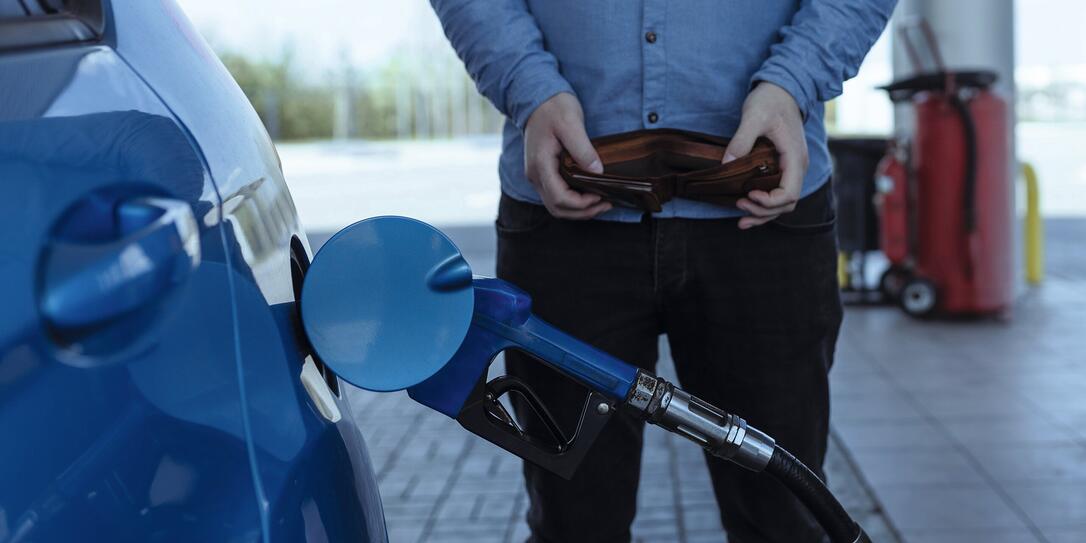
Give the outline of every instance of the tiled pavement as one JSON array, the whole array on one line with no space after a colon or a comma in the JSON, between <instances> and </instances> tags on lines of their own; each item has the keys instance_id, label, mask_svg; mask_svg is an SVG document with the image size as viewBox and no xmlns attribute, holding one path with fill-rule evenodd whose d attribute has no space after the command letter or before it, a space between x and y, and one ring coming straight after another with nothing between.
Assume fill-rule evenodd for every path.
<instances>
[{"instance_id":1,"label":"tiled pavement","mask_svg":"<svg viewBox=\"0 0 1086 543\"><path fill-rule=\"evenodd\" d=\"M909 542L1086 542L1086 246L1086 220L1056 220L1047 222L1049 276L1044 286L1023 294L1008 321L919 323L886 308L852 308L847 314L837 364L832 373L835 429L869 481L892 523Z\"/></svg>"},{"instance_id":2,"label":"tiled pavement","mask_svg":"<svg viewBox=\"0 0 1086 543\"><path fill-rule=\"evenodd\" d=\"M847 313L833 376L833 436L828 467L830 485L877 542L1086 542L1086 336L1086 221L1049 221L1049 278L1044 287L1025 293L1008 322L914 322L893 309L851 307ZM392 542L522 541L526 532L522 516L526 506L518 460L463 430L453 421L416 405L404 395L354 392L352 402L378 472ZM652 427L646 434L642 491L634 533L638 541L724 541L701 455L694 446ZM493 270L493 239L486 228L450 230L478 274ZM661 360L660 373L669 374L670 362ZM311 236L315 248L323 236Z\"/></svg>"},{"instance_id":3,"label":"tiled pavement","mask_svg":"<svg viewBox=\"0 0 1086 543\"><path fill-rule=\"evenodd\" d=\"M466 432L455 421L415 404L404 393L380 394L354 391L350 399L363 431L378 475L391 542L468 542L477 543L523 541L527 534L523 518L527 504L521 476L519 459ZM646 432L638 515L633 528L635 541L704 543L725 541L700 449L655 427ZM828 468L832 488L879 541L896 541L875 509L874 503L837 444L832 447Z\"/></svg>"}]
</instances>

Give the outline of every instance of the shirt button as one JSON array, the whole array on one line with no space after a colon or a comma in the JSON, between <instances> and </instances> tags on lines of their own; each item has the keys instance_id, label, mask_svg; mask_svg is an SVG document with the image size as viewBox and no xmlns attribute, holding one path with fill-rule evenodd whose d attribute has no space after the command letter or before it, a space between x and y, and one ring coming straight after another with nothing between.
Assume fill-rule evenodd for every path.
<instances>
[{"instance_id":1,"label":"shirt button","mask_svg":"<svg viewBox=\"0 0 1086 543\"><path fill-rule=\"evenodd\" d=\"M650 31L645 34L645 39L647 42L651 44L656 42L657 40L657 36L655 32Z\"/></svg>"},{"instance_id":2,"label":"shirt button","mask_svg":"<svg viewBox=\"0 0 1086 543\"><path fill-rule=\"evenodd\" d=\"M657 122L659 118L658 114L655 112L650 112L647 118L649 123L653 123L653 124Z\"/></svg>"}]
</instances>

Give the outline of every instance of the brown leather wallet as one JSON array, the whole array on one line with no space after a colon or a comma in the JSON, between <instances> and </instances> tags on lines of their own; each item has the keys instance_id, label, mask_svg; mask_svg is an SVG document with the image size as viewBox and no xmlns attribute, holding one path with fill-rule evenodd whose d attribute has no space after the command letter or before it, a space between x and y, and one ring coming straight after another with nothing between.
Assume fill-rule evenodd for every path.
<instances>
[{"instance_id":1,"label":"brown leather wallet","mask_svg":"<svg viewBox=\"0 0 1086 543\"><path fill-rule=\"evenodd\" d=\"M721 205L731 205L752 190L771 190L779 186L781 175L777 151L770 141L760 137L749 154L726 164L720 164L729 139L695 132L673 129L642 130L599 137L591 140L603 163L604 173L596 174L580 168L566 150L561 153L559 172L569 185L576 190L600 195L615 204L655 212L662 210L662 205L673 198L683 198Z\"/></svg>"}]
</instances>

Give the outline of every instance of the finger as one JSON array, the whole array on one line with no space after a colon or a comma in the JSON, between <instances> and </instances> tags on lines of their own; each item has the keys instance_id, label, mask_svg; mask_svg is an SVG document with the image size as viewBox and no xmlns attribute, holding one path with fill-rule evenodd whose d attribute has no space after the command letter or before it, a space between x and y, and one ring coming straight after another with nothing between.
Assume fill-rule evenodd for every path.
<instances>
[{"instance_id":1,"label":"finger","mask_svg":"<svg viewBox=\"0 0 1086 543\"><path fill-rule=\"evenodd\" d=\"M782 174L780 186L763 195L750 195L750 197L764 207L769 208L783 208L794 205L799 199L802 189L803 179L807 168L806 146L802 139L789 137L771 138L777 147L780 157Z\"/></svg>"},{"instance_id":2,"label":"finger","mask_svg":"<svg viewBox=\"0 0 1086 543\"><path fill-rule=\"evenodd\" d=\"M747 198L750 203L757 206L762 209L777 213L784 213L794 211L798 201L782 205L773 205L777 202L771 198L770 193L760 190L748 192Z\"/></svg>"},{"instance_id":3,"label":"finger","mask_svg":"<svg viewBox=\"0 0 1086 543\"><path fill-rule=\"evenodd\" d=\"M557 172L557 160L554 156L540 160L538 173L540 178L540 188L543 198L553 207L567 211L582 211L600 202L601 197L595 194L578 192L570 188L566 182Z\"/></svg>"},{"instance_id":4,"label":"finger","mask_svg":"<svg viewBox=\"0 0 1086 543\"><path fill-rule=\"evenodd\" d=\"M738 224L739 229L743 230L747 230L754 227L763 225L771 221L777 217L777 215L770 217L754 217L750 216L741 218Z\"/></svg>"},{"instance_id":5,"label":"finger","mask_svg":"<svg viewBox=\"0 0 1086 543\"><path fill-rule=\"evenodd\" d=\"M539 191L543 191L543 171L553 168L557 168L557 156L561 150L561 146L556 137L551 136L531 147L525 146L525 173L532 185Z\"/></svg>"},{"instance_id":6,"label":"finger","mask_svg":"<svg viewBox=\"0 0 1086 543\"><path fill-rule=\"evenodd\" d=\"M758 137L762 135L763 129L760 123L754 120L748 115L744 115L741 119L740 124L736 132L730 141L723 156L722 163L728 163L737 158L745 156L750 153Z\"/></svg>"},{"instance_id":7,"label":"finger","mask_svg":"<svg viewBox=\"0 0 1086 543\"><path fill-rule=\"evenodd\" d=\"M777 216L789 210L785 210L781 208L767 208L756 203L748 199L744 198L739 200L736 205L738 208L749 213L753 216L758 217L768 217Z\"/></svg>"},{"instance_id":8,"label":"finger","mask_svg":"<svg viewBox=\"0 0 1086 543\"><path fill-rule=\"evenodd\" d=\"M593 205L586 209L578 211L558 210L552 213L555 217L573 220L586 220L591 219L602 213L606 212L612 208L612 204L606 201L602 201Z\"/></svg>"},{"instance_id":9,"label":"finger","mask_svg":"<svg viewBox=\"0 0 1086 543\"><path fill-rule=\"evenodd\" d=\"M556 133L562 145L570 154L579 166L591 172L599 174L604 171L600 157L590 142L582 122L568 122L560 125Z\"/></svg>"}]
</instances>

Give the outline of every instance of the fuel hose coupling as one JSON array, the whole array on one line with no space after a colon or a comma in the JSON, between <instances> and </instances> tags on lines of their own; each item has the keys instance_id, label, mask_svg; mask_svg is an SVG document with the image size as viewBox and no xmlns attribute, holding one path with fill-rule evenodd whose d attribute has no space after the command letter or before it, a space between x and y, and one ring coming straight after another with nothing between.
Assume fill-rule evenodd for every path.
<instances>
[{"instance_id":1,"label":"fuel hose coupling","mask_svg":"<svg viewBox=\"0 0 1086 543\"><path fill-rule=\"evenodd\" d=\"M757 472L763 471L774 453L775 440L748 424L741 417L726 413L714 406L676 387L666 380L639 369L635 383L625 401L625 408L640 418L693 441L714 456L730 460L745 468Z\"/></svg>"}]
</instances>

